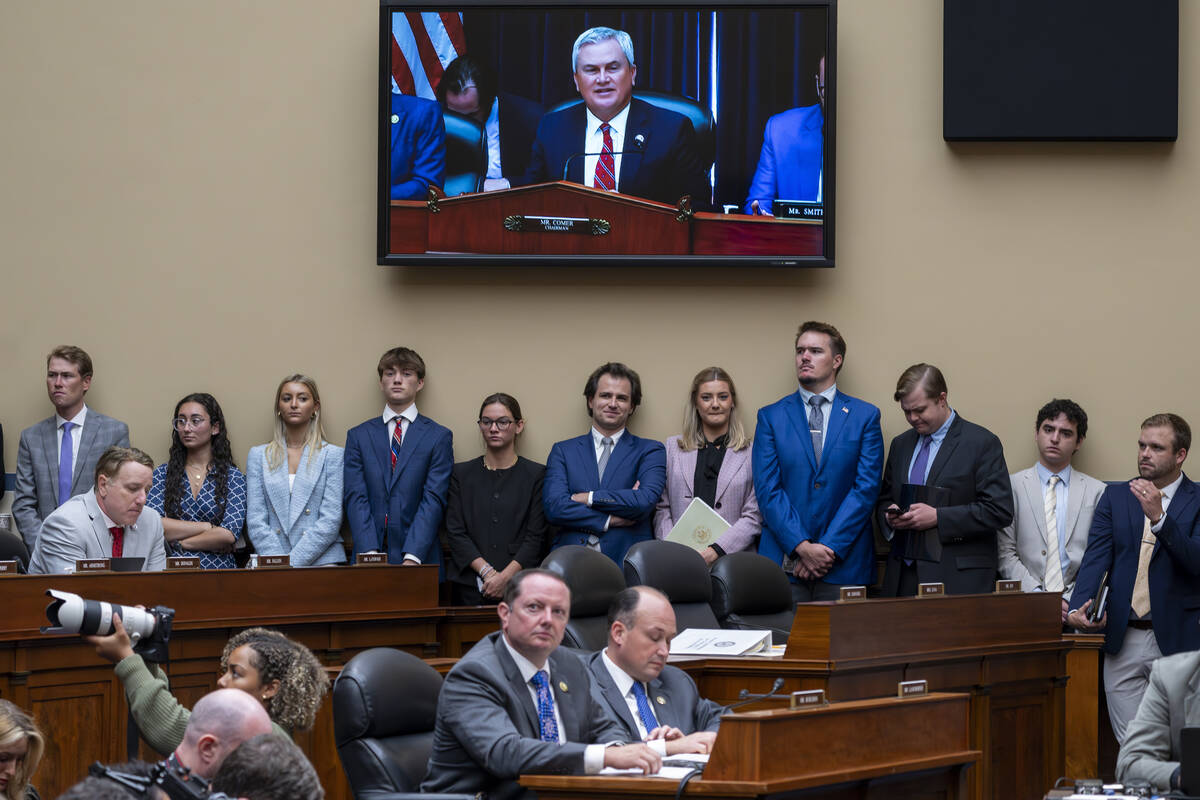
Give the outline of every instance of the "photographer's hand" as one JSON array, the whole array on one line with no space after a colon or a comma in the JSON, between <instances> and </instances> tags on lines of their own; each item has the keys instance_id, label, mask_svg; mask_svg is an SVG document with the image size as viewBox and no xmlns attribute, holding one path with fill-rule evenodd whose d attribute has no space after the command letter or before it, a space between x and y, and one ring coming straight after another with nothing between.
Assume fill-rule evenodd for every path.
<instances>
[{"instance_id":1,"label":"photographer's hand","mask_svg":"<svg viewBox=\"0 0 1200 800\"><path fill-rule=\"evenodd\" d=\"M120 617L113 616L114 633L106 636L91 635L82 637L87 641L95 646L98 655L115 664L134 654L131 640L126 631Z\"/></svg>"}]
</instances>

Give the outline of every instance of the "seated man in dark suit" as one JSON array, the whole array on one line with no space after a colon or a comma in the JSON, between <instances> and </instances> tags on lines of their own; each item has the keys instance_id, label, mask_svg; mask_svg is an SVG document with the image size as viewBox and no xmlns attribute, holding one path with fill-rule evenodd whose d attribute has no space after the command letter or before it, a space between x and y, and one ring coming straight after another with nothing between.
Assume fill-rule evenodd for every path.
<instances>
[{"instance_id":1,"label":"seated man in dark suit","mask_svg":"<svg viewBox=\"0 0 1200 800\"><path fill-rule=\"evenodd\" d=\"M533 797L516 782L523 773L594 774L605 766L640 769L646 773L658 772L662 758L644 743L608 746L627 739L621 725L593 695L588 670L576 654L559 648L569 616L570 592L560 576L547 570L531 569L517 573L509 583L498 609L501 628L476 644L447 674L439 696L432 751L421 792L485 793L489 799Z\"/></svg>"},{"instance_id":2,"label":"seated man in dark suit","mask_svg":"<svg viewBox=\"0 0 1200 800\"><path fill-rule=\"evenodd\" d=\"M540 104L517 95L497 91L495 74L468 56L462 55L452 61L446 68L436 90L438 101L443 108L471 117L484 127L488 159L485 180L485 190L508 188L510 183L506 176L522 176L526 171L536 128L544 111Z\"/></svg>"},{"instance_id":3,"label":"seated man in dark suit","mask_svg":"<svg viewBox=\"0 0 1200 800\"><path fill-rule=\"evenodd\" d=\"M909 367L899 378L894 396L912 429L892 439L876 508L881 529L891 543L883 584L883 596L915 596L919 582L941 582L948 594L991 593L998 566L998 532L1013 521L1014 509L1011 486L1000 440L987 429L963 419L948 405L946 381L938 367L923 363ZM914 501L906 508L900 508L905 483L924 488L928 502Z\"/></svg>"},{"instance_id":4,"label":"seated man in dark suit","mask_svg":"<svg viewBox=\"0 0 1200 800\"><path fill-rule=\"evenodd\" d=\"M700 696L692 678L678 668L667 664L670 644L677 631L674 611L666 597L660 592L645 585L624 589L614 599L608 611L609 633L607 647L591 656L588 661L599 695L624 726L629 740L648 740L651 747L664 755L711 752L724 707Z\"/></svg>"},{"instance_id":5,"label":"seated man in dark suit","mask_svg":"<svg viewBox=\"0 0 1200 800\"><path fill-rule=\"evenodd\" d=\"M693 207L702 208L710 206L710 189L695 146L695 133L690 119L631 97L637 70L629 34L602 26L585 31L575 41L572 57L575 85L584 102L543 117L538 127L527 172L520 180L512 180L513 186L565 179L584 185L675 205L682 195L691 195Z\"/></svg>"},{"instance_id":6,"label":"seated man in dark suit","mask_svg":"<svg viewBox=\"0 0 1200 800\"><path fill-rule=\"evenodd\" d=\"M445 126L440 109L434 101L393 92L391 96L390 136L391 140L390 196L392 200L425 200L429 186L434 185L440 188L444 185L445 171Z\"/></svg>"},{"instance_id":7,"label":"seated man in dark suit","mask_svg":"<svg viewBox=\"0 0 1200 800\"><path fill-rule=\"evenodd\" d=\"M766 123L759 161L751 183L744 209L747 214L773 215L773 200L778 199L823 202L823 162L825 83L825 57L821 56L816 77L818 104L790 109L771 117Z\"/></svg>"}]
</instances>

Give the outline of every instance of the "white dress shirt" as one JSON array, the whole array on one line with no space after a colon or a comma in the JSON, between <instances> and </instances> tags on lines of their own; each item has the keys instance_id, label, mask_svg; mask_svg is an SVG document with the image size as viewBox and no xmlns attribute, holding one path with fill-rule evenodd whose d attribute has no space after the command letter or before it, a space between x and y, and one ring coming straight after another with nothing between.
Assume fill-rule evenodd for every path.
<instances>
[{"instance_id":1,"label":"white dress shirt","mask_svg":"<svg viewBox=\"0 0 1200 800\"><path fill-rule=\"evenodd\" d=\"M588 109L586 113L586 124L584 148L584 185L595 188L595 173L600 154L603 150L603 133L600 128L602 121ZM628 103L624 109L612 118L609 122L614 159L615 190L620 191L620 181L622 157L621 153L624 149L624 143L630 106Z\"/></svg>"},{"instance_id":2,"label":"white dress shirt","mask_svg":"<svg viewBox=\"0 0 1200 800\"><path fill-rule=\"evenodd\" d=\"M632 690L635 680L610 659L606 647L601 656L602 661L626 703L631 716L636 726L640 738L644 741L649 733L642 722ZM666 739L656 739L645 743L662 756L666 756ZM643 684L643 688L649 696L648 688Z\"/></svg>"}]
</instances>

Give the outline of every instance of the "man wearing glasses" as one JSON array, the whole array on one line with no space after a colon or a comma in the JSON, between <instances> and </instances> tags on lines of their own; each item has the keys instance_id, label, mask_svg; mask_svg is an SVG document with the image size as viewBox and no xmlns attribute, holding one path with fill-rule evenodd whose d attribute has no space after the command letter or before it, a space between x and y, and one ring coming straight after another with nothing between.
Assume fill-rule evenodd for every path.
<instances>
[{"instance_id":1,"label":"man wearing glasses","mask_svg":"<svg viewBox=\"0 0 1200 800\"><path fill-rule=\"evenodd\" d=\"M825 86L825 59L822 55L814 80L818 104L790 109L772 117L767 121L759 162L749 190L744 210L747 214L772 216L774 199L823 202L823 165Z\"/></svg>"}]
</instances>

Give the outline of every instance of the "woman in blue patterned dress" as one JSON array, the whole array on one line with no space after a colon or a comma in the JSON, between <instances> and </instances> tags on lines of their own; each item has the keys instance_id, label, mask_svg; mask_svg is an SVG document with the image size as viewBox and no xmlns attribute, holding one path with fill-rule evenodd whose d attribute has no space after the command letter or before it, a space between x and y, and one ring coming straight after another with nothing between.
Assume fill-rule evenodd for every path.
<instances>
[{"instance_id":1,"label":"woman in blue patterned dress","mask_svg":"<svg viewBox=\"0 0 1200 800\"><path fill-rule=\"evenodd\" d=\"M161 514L169 556L199 556L202 567L207 569L236 568L236 562L232 552L241 535L246 513L246 478L235 465L222 411L215 398L206 393L194 393L185 397L177 404L173 420L172 442L168 462L155 468L151 490L147 503Z\"/></svg>"}]
</instances>

